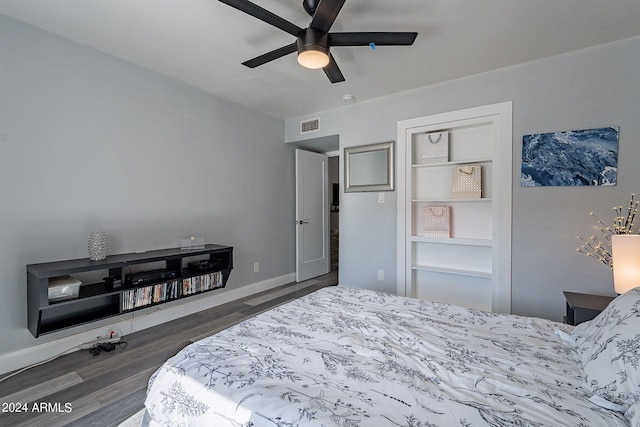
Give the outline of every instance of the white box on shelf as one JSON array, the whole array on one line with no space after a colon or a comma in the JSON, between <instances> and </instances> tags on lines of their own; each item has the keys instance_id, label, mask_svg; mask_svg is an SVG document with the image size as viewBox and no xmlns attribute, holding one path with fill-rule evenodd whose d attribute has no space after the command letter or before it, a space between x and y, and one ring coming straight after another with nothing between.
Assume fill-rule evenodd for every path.
<instances>
[{"instance_id":1,"label":"white box on shelf","mask_svg":"<svg viewBox=\"0 0 640 427\"><path fill-rule=\"evenodd\" d=\"M79 288L82 282L68 275L62 276L52 277L49 279L48 294L49 301L51 302L79 297Z\"/></svg>"}]
</instances>

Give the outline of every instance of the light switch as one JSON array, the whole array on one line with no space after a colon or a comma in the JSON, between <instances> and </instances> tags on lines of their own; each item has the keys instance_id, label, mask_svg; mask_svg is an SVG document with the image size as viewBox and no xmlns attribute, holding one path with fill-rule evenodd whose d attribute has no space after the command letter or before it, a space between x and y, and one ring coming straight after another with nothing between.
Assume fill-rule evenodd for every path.
<instances>
[{"instance_id":1,"label":"light switch","mask_svg":"<svg viewBox=\"0 0 640 427\"><path fill-rule=\"evenodd\" d=\"M383 204L385 201L385 194L381 192L382 193L378 193L378 202L379 204Z\"/></svg>"}]
</instances>

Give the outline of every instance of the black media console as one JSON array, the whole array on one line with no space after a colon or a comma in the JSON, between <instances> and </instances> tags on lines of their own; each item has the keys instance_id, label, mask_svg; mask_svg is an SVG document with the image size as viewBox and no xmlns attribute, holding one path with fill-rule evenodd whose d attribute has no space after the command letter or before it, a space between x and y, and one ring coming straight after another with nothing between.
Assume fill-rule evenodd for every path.
<instances>
[{"instance_id":1,"label":"black media console","mask_svg":"<svg viewBox=\"0 0 640 427\"><path fill-rule=\"evenodd\" d=\"M201 249L184 249L176 248L106 256L104 260L92 261L87 258L27 265L28 327L34 337L110 317L225 287L233 266L233 247L210 244ZM49 301L49 287L50 279L62 276L84 276L102 276L93 282L80 285L77 297Z\"/></svg>"}]
</instances>

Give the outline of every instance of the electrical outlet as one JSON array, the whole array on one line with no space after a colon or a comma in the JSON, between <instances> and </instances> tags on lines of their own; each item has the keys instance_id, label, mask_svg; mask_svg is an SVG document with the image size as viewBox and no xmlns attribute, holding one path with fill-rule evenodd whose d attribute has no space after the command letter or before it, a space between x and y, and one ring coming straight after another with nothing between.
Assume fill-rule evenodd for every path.
<instances>
[{"instance_id":1,"label":"electrical outlet","mask_svg":"<svg viewBox=\"0 0 640 427\"><path fill-rule=\"evenodd\" d=\"M384 270L379 269L377 272L377 277L379 281L384 281Z\"/></svg>"},{"instance_id":2,"label":"electrical outlet","mask_svg":"<svg viewBox=\"0 0 640 427\"><path fill-rule=\"evenodd\" d=\"M260 267L259 262L255 262L253 266L253 269L254 273L258 273L260 271Z\"/></svg>"}]
</instances>

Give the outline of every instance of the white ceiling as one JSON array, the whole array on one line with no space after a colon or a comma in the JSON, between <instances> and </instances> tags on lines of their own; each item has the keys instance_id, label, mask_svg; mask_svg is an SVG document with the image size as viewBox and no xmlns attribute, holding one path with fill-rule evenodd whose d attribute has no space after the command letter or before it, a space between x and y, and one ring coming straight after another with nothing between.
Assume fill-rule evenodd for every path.
<instances>
[{"instance_id":1,"label":"white ceiling","mask_svg":"<svg viewBox=\"0 0 640 427\"><path fill-rule=\"evenodd\" d=\"M336 47L332 52L347 81L332 85L321 70L308 70L298 66L295 53L251 70L240 64L244 61L295 41L291 35L215 0L0 0L0 13L113 55L277 118L297 117L342 106L344 93L355 95L356 102L604 43L640 35L640 0L347 0L331 31L415 31L419 33L414 45L409 47ZM259 5L304 28L311 19L302 9L302 0L253 0Z\"/></svg>"}]
</instances>

